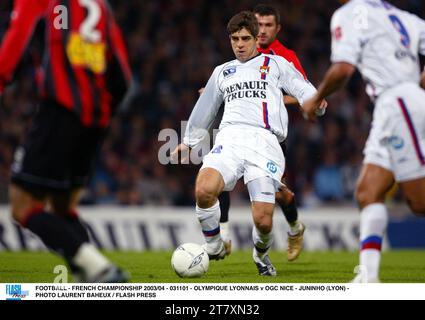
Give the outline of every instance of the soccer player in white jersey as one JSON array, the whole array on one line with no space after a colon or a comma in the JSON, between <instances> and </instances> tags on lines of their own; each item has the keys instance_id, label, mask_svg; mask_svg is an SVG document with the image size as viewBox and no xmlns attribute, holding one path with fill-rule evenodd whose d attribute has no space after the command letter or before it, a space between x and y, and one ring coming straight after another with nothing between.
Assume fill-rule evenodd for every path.
<instances>
[{"instance_id":1,"label":"soccer player in white jersey","mask_svg":"<svg viewBox=\"0 0 425 320\"><path fill-rule=\"evenodd\" d=\"M220 105L224 102L224 112L215 144L210 153L206 155L196 181L196 211L206 242L204 247L211 259L222 259L225 255L225 249L220 234L220 211L218 196L224 190L229 191L233 189L237 181L243 176L250 195L254 223L253 232L253 258L260 275L275 276L276 271L269 259L268 251L272 244L272 222L275 199L275 193L281 185L281 178L284 171L285 161L279 142L286 138L288 117L283 101L282 90L295 97L301 104L308 98L312 97L316 90L289 62L282 57L258 53L256 46L258 31L258 21L252 12L245 11L233 16L227 27L231 43L236 59L216 67L194 108L189 119L183 143L177 147L172 156L176 157L178 153L194 147L203 140L217 114Z\"/></svg>"},{"instance_id":2,"label":"soccer player in white jersey","mask_svg":"<svg viewBox=\"0 0 425 320\"><path fill-rule=\"evenodd\" d=\"M401 10L382 0L352 0L339 2L346 4L335 12L331 21L332 37L332 64L315 96L302 106L310 119L316 118L314 112L321 100L341 88L349 79L357 67L367 83L367 91L375 104L372 126L364 151L364 164L357 184L356 199L361 210L360 233L360 264L364 268L352 282L378 282L382 239L388 223L387 210L384 204L384 196L396 181L399 185L412 211L421 216L425 214L425 92L421 86L425 87L425 72L421 76L419 54L425 55L425 21L412 14Z\"/></svg>"}]
</instances>

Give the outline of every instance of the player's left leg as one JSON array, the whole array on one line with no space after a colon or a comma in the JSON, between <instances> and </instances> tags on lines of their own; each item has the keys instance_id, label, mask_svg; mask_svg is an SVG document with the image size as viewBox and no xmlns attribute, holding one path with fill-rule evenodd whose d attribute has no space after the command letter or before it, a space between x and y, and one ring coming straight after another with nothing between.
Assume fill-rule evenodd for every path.
<instances>
[{"instance_id":1,"label":"player's left leg","mask_svg":"<svg viewBox=\"0 0 425 320\"><path fill-rule=\"evenodd\" d=\"M420 217L425 217L425 178L421 178L413 180L399 183L400 186L408 204L413 213Z\"/></svg>"},{"instance_id":2,"label":"player's left leg","mask_svg":"<svg viewBox=\"0 0 425 320\"><path fill-rule=\"evenodd\" d=\"M90 243L89 237L86 229L79 218L77 212L77 207L82 189L75 189L69 192L62 192L53 194L50 198L50 203L55 214L66 221L68 227L72 232L78 241L78 245L74 254L65 256L74 274L76 282L82 281L87 282L128 282L128 275L114 265L104 256L100 253L94 245Z\"/></svg>"},{"instance_id":3,"label":"player's left leg","mask_svg":"<svg viewBox=\"0 0 425 320\"><path fill-rule=\"evenodd\" d=\"M276 271L270 260L268 253L273 241L273 235L272 231L273 227L273 217L275 197L274 199L275 185L273 179L269 177L262 177L251 181L247 184L252 204L252 211L254 223L252 234L254 247L253 250L253 259L258 269L259 275L266 276L276 276Z\"/></svg>"},{"instance_id":4,"label":"player's left leg","mask_svg":"<svg viewBox=\"0 0 425 320\"><path fill-rule=\"evenodd\" d=\"M223 240L226 251L226 255L230 255L231 253L231 243L230 234L229 219L230 197L230 192L226 191L220 194L218 198L219 199L221 216L220 217L220 229L221 237Z\"/></svg>"},{"instance_id":5,"label":"player's left leg","mask_svg":"<svg viewBox=\"0 0 425 320\"><path fill-rule=\"evenodd\" d=\"M390 190L394 183L394 177L392 172L374 164L366 163L363 167L359 177L356 192L356 199L361 210L360 223L360 264L363 268L361 273L353 282L374 282L379 281L379 272L381 253L382 240L388 223L388 216L387 209L384 203L386 193Z\"/></svg>"},{"instance_id":6,"label":"player's left leg","mask_svg":"<svg viewBox=\"0 0 425 320\"><path fill-rule=\"evenodd\" d=\"M305 225L300 221L298 219L298 211L296 206L296 202L294 193L284 184L281 188L276 194L276 201L280 206L285 217L290 227L288 234L287 249L287 260L291 262L297 259L301 252L303 245L303 237L305 229Z\"/></svg>"}]
</instances>

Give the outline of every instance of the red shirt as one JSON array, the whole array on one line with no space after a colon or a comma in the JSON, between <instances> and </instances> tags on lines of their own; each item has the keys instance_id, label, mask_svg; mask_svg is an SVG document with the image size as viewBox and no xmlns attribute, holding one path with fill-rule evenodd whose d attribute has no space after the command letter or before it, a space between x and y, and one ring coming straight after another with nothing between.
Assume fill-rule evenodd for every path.
<instances>
[{"instance_id":1,"label":"red shirt","mask_svg":"<svg viewBox=\"0 0 425 320\"><path fill-rule=\"evenodd\" d=\"M294 67L307 79L306 73L305 72L295 52L294 51L287 48L277 40L275 40L275 41L271 43L269 47L264 49L262 48L258 48L257 51L266 54L278 55L284 58L290 62L293 63Z\"/></svg>"},{"instance_id":2,"label":"red shirt","mask_svg":"<svg viewBox=\"0 0 425 320\"><path fill-rule=\"evenodd\" d=\"M66 0L15 0L10 27L5 35L0 48L0 84L11 80L14 71L31 37L37 23L41 18L46 20L46 47L43 68L43 78L41 82L41 89L43 98L55 101L62 106L78 115L83 125L90 127L106 127L109 123L114 100L117 94L113 92L114 86L109 84L115 81L115 87L127 86L131 78L131 73L123 38L110 9L104 0L94 0L83 6L80 1ZM110 70L114 70L113 76Z\"/></svg>"}]
</instances>

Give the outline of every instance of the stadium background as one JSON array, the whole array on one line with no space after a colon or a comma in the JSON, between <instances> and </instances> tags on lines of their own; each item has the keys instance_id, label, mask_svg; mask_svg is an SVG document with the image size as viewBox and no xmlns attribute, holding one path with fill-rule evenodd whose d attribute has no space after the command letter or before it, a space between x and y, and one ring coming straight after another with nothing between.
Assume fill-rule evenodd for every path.
<instances>
[{"instance_id":1,"label":"stadium background","mask_svg":"<svg viewBox=\"0 0 425 320\"><path fill-rule=\"evenodd\" d=\"M136 82L136 94L124 112L113 120L109 135L102 149L93 178L83 198L83 213L90 223L91 215L98 215L103 221L104 230L97 233L100 246L110 249L122 249L112 230L120 224L120 213L129 210L132 215L130 221L152 221L163 212L193 213L195 176L199 167L193 166L160 165L157 153L163 142L158 141L159 130L170 128L180 132L180 122L187 119L198 96L198 89L203 86L215 66L233 58L225 29L228 19L237 12L254 7L260 1L244 0L236 1L176 0L172 1L110 0L125 37ZM317 124L305 123L297 110L289 108L290 118L287 146L287 177L289 186L295 191L303 219L319 219L322 238L326 240L324 245L317 248L313 244L318 238L312 237L310 249L355 249L357 245L355 238L358 232L357 210L352 196L362 159L362 150L370 126L372 105L365 93L361 77L357 73L347 88L329 99L330 106L326 116ZM271 2L281 11L283 28L279 38L286 46L296 51L312 83L317 85L329 65L330 47L329 24L331 15L339 5L333 0L289 0ZM21 140L37 107L36 71L42 61L43 25L40 24L12 84L5 93L0 110L0 203L7 204L7 189L14 150ZM404 218L409 212L397 191L388 199L393 219L389 229L391 247L425 247L425 223L412 217ZM8 210L6 205L0 209L0 249L35 249L39 247L30 241L22 242L23 235L5 218ZM232 193L231 221L235 217L235 226L249 222L247 193L240 182ZM425 18L425 3L421 0L389 1ZM145 249L170 248L183 239L174 235L172 227L164 227L170 239L169 243L147 246L146 242L127 249ZM12 0L0 2L0 39L8 25ZM153 241L162 234L154 228L150 232ZM169 216L165 213L160 223L178 218ZM343 232L350 235L349 241L341 242ZM189 224L194 221L194 215L186 215ZM238 246L250 245L244 239ZM282 238L277 247L285 245ZM93 220L93 230L98 223Z\"/></svg>"},{"instance_id":2,"label":"stadium background","mask_svg":"<svg viewBox=\"0 0 425 320\"><path fill-rule=\"evenodd\" d=\"M157 157L159 147L158 132L165 128L173 128L180 132L180 121L187 119L197 99L197 90L203 86L216 65L233 58L225 29L228 19L236 12L253 7L259 1L205 1L201 0L157 1L130 1L110 1L126 39L134 75L138 85L138 93L125 116L114 120L95 172L94 178L84 199L85 203L96 204L145 205L194 205L193 193L194 177L198 168L186 166L163 166L158 162ZM347 89L331 98L328 113L318 125L312 125L302 120L297 110L290 110L291 115L287 145L288 180L297 195L300 206L311 206L329 202L351 201L355 182L362 159L362 150L370 123L372 106L364 92L360 77L356 76ZM296 51L311 81L317 85L329 64L330 39L329 34L329 19L338 5L336 0L310 1L291 0L275 2L282 15L283 30L279 37L285 45ZM37 104L37 94L34 83L35 68L40 64L42 31L41 25L16 76L15 86L6 92L0 114L0 198L3 203L7 201L7 188L13 152L20 141ZM392 2L421 16L425 17L425 3L419 0L405 0ZM7 27L12 1L2 1L0 5L1 36ZM247 200L242 186L232 193L234 205Z\"/></svg>"}]
</instances>

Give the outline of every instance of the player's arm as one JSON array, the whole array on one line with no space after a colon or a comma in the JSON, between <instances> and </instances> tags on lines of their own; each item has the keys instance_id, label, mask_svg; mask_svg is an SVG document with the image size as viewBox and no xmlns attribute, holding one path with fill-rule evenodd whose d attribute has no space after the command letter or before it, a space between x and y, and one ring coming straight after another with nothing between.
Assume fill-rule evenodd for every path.
<instances>
[{"instance_id":1,"label":"player's arm","mask_svg":"<svg viewBox=\"0 0 425 320\"><path fill-rule=\"evenodd\" d=\"M1 44L0 51L0 90L10 81L17 66L26 48L35 28L36 24L45 13L48 5L48 1L42 0L15 0L10 24Z\"/></svg>"},{"instance_id":2,"label":"player's arm","mask_svg":"<svg viewBox=\"0 0 425 320\"><path fill-rule=\"evenodd\" d=\"M304 112L308 119L314 120L316 116L316 111L319 106L324 99L335 92L344 87L351 77L355 70L355 66L349 63L342 62L340 63L336 63L331 66L327 72L323 81L320 85L315 95L311 98L306 101L302 106Z\"/></svg>"},{"instance_id":3,"label":"player's arm","mask_svg":"<svg viewBox=\"0 0 425 320\"><path fill-rule=\"evenodd\" d=\"M176 159L179 153L185 151L194 147L204 140L215 119L223 100L223 94L218 85L219 70L218 66L214 71L202 93L199 97L197 102L189 118L186 128L185 135L183 139L183 143L178 146L171 154L171 159Z\"/></svg>"},{"instance_id":4,"label":"player's arm","mask_svg":"<svg viewBox=\"0 0 425 320\"><path fill-rule=\"evenodd\" d=\"M278 54L287 60L292 63L296 70L297 70L303 75L305 79L308 79L305 71L298 57L294 51L286 49L286 50L278 52ZM285 106L292 106L297 107L301 110L301 106L296 98L288 95L283 96Z\"/></svg>"},{"instance_id":5,"label":"player's arm","mask_svg":"<svg viewBox=\"0 0 425 320\"><path fill-rule=\"evenodd\" d=\"M345 86L349 79L350 79L356 68L355 66L359 63L361 57L362 47L362 34L354 22L356 18L356 13L345 9L338 9L332 17L331 25L332 43L332 54L331 58L332 64L328 70L323 81L319 86L317 93L303 105L304 115L311 120L315 120L315 111L320 101Z\"/></svg>"},{"instance_id":6,"label":"player's arm","mask_svg":"<svg viewBox=\"0 0 425 320\"><path fill-rule=\"evenodd\" d=\"M419 37L419 53L423 56L425 56L425 21L419 18L417 18L418 23ZM425 67L422 73L420 83L421 87L425 89Z\"/></svg>"},{"instance_id":7,"label":"player's arm","mask_svg":"<svg viewBox=\"0 0 425 320\"><path fill-rule=\"evenodd\" d=\"M314 96L316 92L316 88L307 80L305 78L300 72L295 69L293 65L282 59L280 62L280 69L284 73L281 79L280 85L283 90L293 97L295 97L299 105L303 105L306 100ZM323 100L323 108L327 108L327 103Z\"/></svg>"},{"instance_id":8,"label":"player's arm","mask_svg":"<svg viewBox=\"0 0 425 320\"><path fill-rule=\"evenodd\" d=\"M106 78L108 90L112 96L112 106L114 109L123 101L131 86L132 74L126 47L121 31L114 18L111 10L109 13L109 41L111 44L112 56L108 63Z\"/></svg>"}]
</instances>

